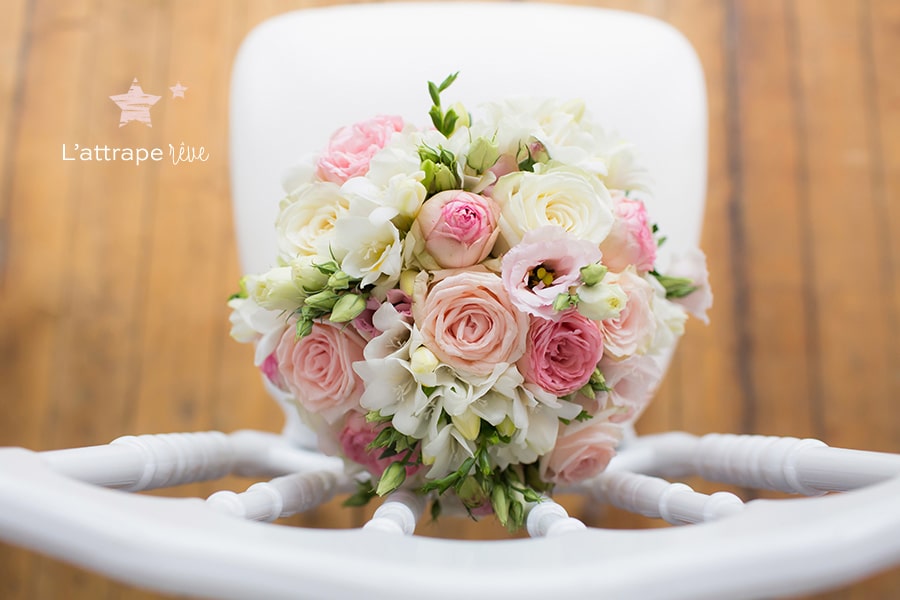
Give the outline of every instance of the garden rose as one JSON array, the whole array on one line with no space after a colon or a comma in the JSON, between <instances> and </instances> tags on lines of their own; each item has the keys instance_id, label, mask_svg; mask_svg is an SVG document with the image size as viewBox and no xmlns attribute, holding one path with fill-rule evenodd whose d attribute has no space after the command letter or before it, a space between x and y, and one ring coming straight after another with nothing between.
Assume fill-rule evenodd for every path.
<instances>
[{"instance_id":1,"label":"garden rose","mask_svg":"<svg viewBox=\"0 0 900 600\"><path fill-rule=\"evenodd\" d=\"M603 354L603 336L596 323L583 316L575 310L563 311L559 320L553 321L533 317L528 334L525 354L518 363L519 368L527 382L536 384L544 390L558 396L565 396L581 388L588 382Z\"/></svg>"},{"instance_id":2,"label":"garden rose","mask_svg":"<svg viewBox=\"0 0 900 600\"><path fill-rule=\"evenodd\" d=\"M697 288L694 292L682 298L676 298L672 300L682 306L691 314L705 323L709 323L707 312L713 305L713 296L710 286L705 254L698 248L694 248L674 257L668 273L672 277L684 277L690 279Z\"/></svg>"},{"instance_id":3,"label":"garden rose","mask_svg":"<svg viewBox=\"0 0 900 600\"><path fill-rule=\"evenodd\" d=\"M643 202L620 196L615 199L614 212L616 219L609 234L600 246L604 259L604 264L612 271L619 272L633 264L639 273L645 273L653 269L656 258L657 244L648 221L646 209Z\"/></svg>"},{"instance_id":4,"label":"garden rose","mask_svg":"<svg viewBox=\"0 0 900 600\"><path fill-rule=\"evenodd\" d=\"M320 178L340 185L352 177L365 175L369 168L369 164L373 156L388 144L393 134L402 130L404 126L402 118L395 116L380 116L341 128L333 134L325 151L316 163L316 172Z\"/></svg>"},{"instance_id":5,"label":"garden rose","mask_svg":"<svg viewBox=\"0 0 900 600\"><path fill-rule=\"evenodd\" d=\"M575 237L599 244L608 235L614 220L609 192L597 178L578 169L556 168L540 172L516 172L500 178L490 194L501 207L500 229L502 238L509 248L521 241L526 232L548 225L560 226Z\"/></svg>"},{"instance_id":6,"label":"garden rose","mask_svg":"<svg viewBox=\"0 0 900 600\"><path fill-rule=\"evenodd\" d=\"M588 421L581 423L575 422L567 426L561 426L554 449L542 458L540 465L542 478L548 481L559 484L571 484L595 476L603 471L616 453L616 447L624 435L621 425L604 421L596 422Z\"/></svg>"},{"instance_id":7,"label":"garden rose","mask_svg":"<svg viewBox=\"0 0 900 600\"><path fill-rule=\"evenodd\" d=\"M352 368L354 362L363 360L364 340L353 329L329 324L315 323L310 334L297 340L294 328L289 327L282 336L275 351L278 362L278 369L285 384L300 405L309 412L319 414L329 423L334 423L346 412L357 406L364 387L362 382Z\"/></svg>"},{"instance_id":8,"label":"garden rose","mask_svg":"<svg viewBox=\"0 0 900 600\"><path fill-rule=\"evenodd\" d=\"M447 190L437 194L426 201L419 212L417 219L425 244L425 248L438 264L444 268L458 268L471 266L484 260L491 251L499 233L497 226L499 215L499 207L492 199L473 193L457 190Z\"/></svg>"},{"instance_id":9,"label":"garden rose","mask_svg":"<svg viewBox=\"0 0 900 600\"><path fill-rule=\"evenodd\" d=\"M558 226L547 226L526 232L521 242L509 250L502 258L501 277L511 299L517 308L532 315L554 320L560 318L560 313L552 307L559 293L568 293L569 288L580 284L580 268L600 261L601 254L596 245L588 241L575 238Z\"/></svg>"},{"instance_id":10,"label":"garden rose","mask_svg":"<svg viewBox=\"0 0 900 600\"><path fill-rule=\"evenodd\" d=\"M330 243L335 239L334 229L337 219L349 211L349 200L341 194L340 188L333 183L317 182L299 188L283 200L276 222L277 243L281 257L287 264L299 256L328 256Z\"/></svg>"},{"instance_id":11,"label":"garden rose","mask_svg":"<svg viewBox=\"0 0 900 600\"><path fill-rule=\"evenodd\" d=\"M617 317L602 321L605 349L607 353L616 358L622 358L635 354L643 354L648 350L655 336L657 324L652 305L654 293L653 287L644 279L635 273L632 267L618 274L611 274L608 278L609 283L620 285L627 298L626 304Z\"/></svg>"},{"instance_id":12,"label":"garden rose","mask_svg":"<svg viewBox=\"0 0 900 600\"><path fill-rule=\"evenodd\" d=\"M609 419L616 422L631 422L645 408L652 398L663 376L664 370L659 357L651 355L629 357L623 360L603 360L600 365L606 384L612 390L597 395L597 401L602 404L601 409L615 409L615 413Z\"/></svg>"},{"instance_id":13,"label":"garden rose","mask_svg":"<svg viewBox=\"0 0 900 600\"><path fill-rule=\"evenodd\" d=\"M424 293L424 278L417 279L417 288L413 303L413 312L426 346L443 362L464 373L480 376L489 375L498 363L514 363L524 354L528 322L528 317L513 306L499 276L485 271L464 271L449 275L434 284Z\"/></svg>"}]
</instances>

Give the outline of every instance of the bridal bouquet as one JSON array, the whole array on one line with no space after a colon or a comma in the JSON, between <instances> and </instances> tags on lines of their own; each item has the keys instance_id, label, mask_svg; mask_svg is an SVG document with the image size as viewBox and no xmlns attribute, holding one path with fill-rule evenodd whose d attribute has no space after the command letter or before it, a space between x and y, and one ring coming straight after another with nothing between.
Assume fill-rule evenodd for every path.
<instances>
[{"instance_id":1,"label":"bridal bouquet","mask_svg":"<svg viewBox=\"0 0 900 600\"><path fill-rule=\"evenodd\" d=\"M339 456L360 473L358 490L347 503L360 504L404 486L431 497L433 516L447 500L463 506L473 517L492 513L511 530L522 526L527 507L559 484L573 484L602 472L614 454L625 427L647 404L662 375L663 358L682 332L689 311L704 319L710 301L704 260L699 251L681 262L681 272L660 273L654 266L661 238L646 211L647 177L629 145L591 122L581 101L517 100L485 105L477 118L460 105L444 108L441 96L456 77L452 75L440 84L429 83L431 127L418 128L398 117L381 116L338 129L323 152L291 172L275 227L279 252L274 269L242 278L240 292L231 299L233 338L256 345L255 361L267 378L291 398L302 419L316 432L322 451Z\"/></svg>"}]
</instances>

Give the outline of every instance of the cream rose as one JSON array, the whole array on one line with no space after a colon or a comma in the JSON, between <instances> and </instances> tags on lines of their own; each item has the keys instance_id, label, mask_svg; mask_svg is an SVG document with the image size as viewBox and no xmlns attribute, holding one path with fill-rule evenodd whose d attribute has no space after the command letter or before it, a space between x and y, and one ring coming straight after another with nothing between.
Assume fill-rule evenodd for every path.
<instances>
[{"instance_id":1,"label":"cream rose","mask_svg":"<svg viewBox=\"0 0 900 600\"><path fill-rule=\"evenodd\" d=\"M349 210L349 200L342 195L338 186L332 183L316 182L299 188L283 200L281 210L276 221L276 233L278 246L281 257L286 263L299 256L328 256L329 245L335 237L334 230L336 221Z\"/></svg>"},{"instance_id":2,"label":"cream rose","mask_svg":"<svg viewBox=\"0 0 900 600\"><path fill-rule=\"evenodd\" d=\"M577 169L555 168L542 172L517 172L501 177L490 194L501 207L500 227L501 237L510 248L521 241L526 232L550 225L561 227L575 237L586 240L599 245L607 236L613 225L612 203L609 192L597 178Z\"/></svg>"},{"instance_id":3,"label":"cream rose","mask_svg":"<svg viewBox=\"0 0 900 600\"><path fill-rule=\"evenodd\" d=\"M528 317L513 306L499 276L492 273L466 270L453 273L434 284L424 293L421 278L413 302L413 311L425 344L439 359L460 372L478 376L488 376L499 363L515 363L524 353L529 322Z\"/></svg>"}]
</instances>

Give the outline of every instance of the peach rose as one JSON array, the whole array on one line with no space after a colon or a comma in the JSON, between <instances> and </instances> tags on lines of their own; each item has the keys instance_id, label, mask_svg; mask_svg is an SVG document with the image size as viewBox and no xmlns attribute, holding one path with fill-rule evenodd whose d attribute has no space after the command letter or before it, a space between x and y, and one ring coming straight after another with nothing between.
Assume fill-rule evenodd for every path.
<instances>
[{"instance_id":1,"label":"peach rose","mask_svg":"<svg viewBox=\"0 0 900 600\"><path fill-rule=\"evenodd\" d=\"M393 134L402 130L404 126L402 118L397 116L380 116L341 128L333 134L324 153L317 161L316 172L320 178L340 185L352 177L365 175L368 171L371 158L390 141Z\"/></svg>"},{"instance_id":2,"label":"peach rose","mask_svg":"<svg viewBox=\"0 0 900 600\"><path fill-rule=\"evenodd\" d=\"M596 323L583 316L574 309L559 313L559 319L555 321L538 318L532 319L527 339L526 352L518 363L519 369L527 382L536 384L544 390L557 396L565 396L581 388L588 382L603 354L603 337Z\"/></svg>"},{"instance_id":3,"label":"peach rose","mask_svg":"<svg viewBox=\"0 0 900 600\"><path fill-rule=\"evenodd\" d=\"M606 421L594 422L589 420L582 423L574 422L570 425L561 427L554 449L542 458L540 466L542 479L559 484L570 484L582 481L603 472L616 452L616 448L623 436L623 431L620 425Z\"/></svg>"},{"instance_id":4,"label":"peach rose","mask_svg":"<svg viewBox=\"0 0 900 600\"><path fill-rule=\"evenodd\" d=\"M622 358L635 354L645 354L653 340L656 330L656 322L652 307L654 290L648 282L629 268L618 274L612 274L609 278L609 283L618 283L627 297L626 305L616 318L607 319L602 322L605 351L615 358Z\"/></svg>"},{"instance_id":5,"label":"peach rose","mask_svg":"<svg viewBox=\"0 0 900 600\"><path fill-rule=\"evenodd\" d=\"M285 384L302 408L312 413L321 415L328 423L333 424L348 411L358 406L358 401L364 390L364 384L351 367L354 362L363 360L364 339L351 329L322 323L315 323L310 334L297 340L294 328L288 328L282 336L275 350L280 374Z\"/></svg>"},{"instance_id":6,"label":"peach rose","mask_svg":"<svg viewBox=\"0 0 900 600\"><path fill-rule=\"evenodd\" d=\"M523 355L528 327L528 317L513 306L499 277L487 271L460 271L449 275L432 285L426 294L418 284L413 304L413 310L426 346L443 362L462 372L478 376L487 376L498 363L514 363Z\"/></svg>"},{"instance_id":7,"label":"peach rose","mask_svg":"<svg viewBox=\"0 0 900 600\"><path fill-rule=\"evenodd\" d=\"M425 241L425 249L442 268L459 268L471 266L484 260L492 250L499 233L498 225L499 207L493 199L460 190L446 190L431 197L423 205L417 217L417 221Z\"/></svg>"}]
</instances>

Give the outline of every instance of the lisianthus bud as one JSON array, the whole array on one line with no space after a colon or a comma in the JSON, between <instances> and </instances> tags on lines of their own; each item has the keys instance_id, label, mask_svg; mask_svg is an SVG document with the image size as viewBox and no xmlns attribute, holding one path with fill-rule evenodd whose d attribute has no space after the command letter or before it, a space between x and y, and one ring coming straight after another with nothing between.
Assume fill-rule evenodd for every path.
<instances>
[{"instance_id":1,"label":"lisianthus bud","mask_svg":"<svg viewBox=\"0 0 900 600\"><path fill-rule=\"evenodd\" d=\"M423 346L419 346L412 354L410 361L410 368L414 374L421 375L431 373L439 366L440 362L431 350Z\"/></svg>"},{"instance_id":2,"label":"lisianthus bud","mask_svg":"<svg viewBox=\"0 0 900 600\"><path fill-rule=\"evenodd\" d=\"M484 504L488 498L483 488L474 477L469 476L464 479L458 490L457 495L466 507L473 508L478 507Z\"/></svg>"},{"instance_id":3,"label":"lisianthus bud","mask_svg":"<svg viewBox=\"0 0 900 600\"><path fill-rule=\"evenodd\" d=\"M340 297L333 306L330 318L331 321L341 323L351 321L361 314L366 307L366 298L358 294L347 293L340 296Z\"/></svg>"},{"instance_id":4,"label":"lisianthus bud","mask_svg":"<svg viewBox=\"0 0 900 600\"><path fill-rule=\"evenodd\" d=\"M426 201L419 213L417 220L425 241L425 249L442 268L461 268L471 266L484 260L491 251L499 233L497 225L500 211L496 203L490 198L459 190L449 190L437 194Z\"/></svg>"},{"instance_id":5,"label":"lisianthus bud","mask_svg":"<svg viewBox=\"0 0 900 600\"><path fill-rule=\"evenodd\" d=\"M481 418L470 410L467 410L459 415L452 415L451 420L456 429L468 440L475 440L480 432L481 422Z\"/></svg>"},{"instance_id":6,"label":"lisianthus bud","mask_svg":"<svg viewBox=\"0 0 900 600\"><path fill-rule=\"evenodd\" d=\"M466 165L479 175L492 168L499 158L499 147L495 142L484 137L477 137L471 145L466 160Z\"/></svg>"},{"instance_id":7,"label":"lisianthus bud","mask_svg":"<svg viewBox=\"0 0 900 600\"><path fill-rule=\"evenodd\" d=\"M329 277L326 284L329 289L336 290L348 289L352 277L342 270L338 270Z\"/></svg>"},{"instance_id":8,"label":"lisianthus bud","mask_svg":"<svg viewBox=\"0 0 900 600\"><path fill-rule=\"evenodd\" d=\"M601 264L597 263L593 263L580 269L581 279L585 286L593 286L599 283L604 277L608 271L608 268Z\"/></svg>"},{"instance_id":9,"label":"lisianthus bud","mask_svg":"<svg viewBox=\"0 0 900 600\"><path fill-rule=\"evenodd\" d=\"M405 480L406 476L406 470L403 464L399 462L393 462L385 470L381 477L377 487L376 492L380 497L395 490L401 486Z\"/></svg>"},{"instance_id":10,"label":"lisianthus bud","mask_svg":"<svg viewBox=\"0 0 900 600\"><path fill-rule=\"evenodd\" d=\"M329 311L334 307L340 296L329 290L324 290L322 291L307 297L305 300L305 305L317 309Z\"/></svg>"},{"instance_id":11,"label":"lisianthus bud","mask_svg":"<svg viewBox=\"0 0 900 600\"><path fill-rule=\"evenodd\" d=\"M605 284L601 283L592 286L582 285L577 289L578 303L578 311L586 317L595 321L601 321L612 318L617 318L625 307L627 302L627 296L621 286L614 284Z\"/></svg>"}]
</instances>

